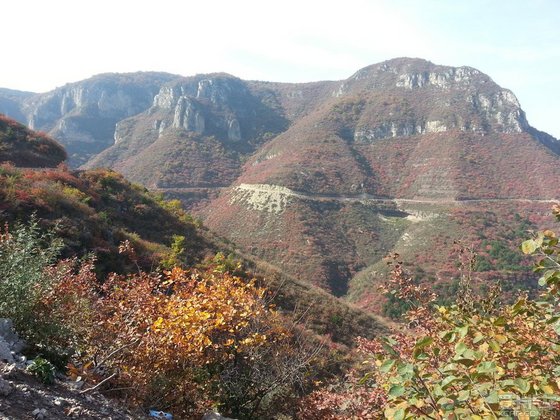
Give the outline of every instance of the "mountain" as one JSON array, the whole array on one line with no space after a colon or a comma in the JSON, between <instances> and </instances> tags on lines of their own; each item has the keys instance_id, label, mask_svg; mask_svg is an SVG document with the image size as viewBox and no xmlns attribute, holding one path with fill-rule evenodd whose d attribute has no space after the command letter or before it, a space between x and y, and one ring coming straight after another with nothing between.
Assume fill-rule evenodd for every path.
<instances>
[{"instance_id":1,"label":"mountain","mask_svg":"<svg viewBox=\"0 0 560 420\"><path fill-rule=\"evenodd\" d=\"M129 178L152 188L223 187L232 184L241 173L243 162L268 141L286 130L292 122L329 93L327 84L287 85L247 82L226 74L210 74L176 80L162 87L154 99L152 107L142 113L119 122L115 134L115 144L88 162L84 167L110 166L120 171ZM278 92L283 90L287 92L282 98ZM304 96L311 99L300 99Z\"/></svg>"},{"instance_id":2,"label":"mountain","mask_svg":"<svg viewBox=\"0 0 560 420\"><path fill-rule=\"evenodd\" d=\"M508 288L522 287L533 276L515 250L525 231L546 225L548 209L559 192L558 140L530 126L514 94L474 68L441 66L422 59L398 58L363 68L346 80L297 84L246 81L221 73L184 78L171 76L152 87L155 96L120 118L113 130L114 144L96 141L97 152L83 167L113 167L131 180L183 201L213 230L237 244L240 251L274 265L287 274L379 311L385 302L376 286L386 278L387 270L382 257L394 251L416 267L417 280L428 282L444 294L453 294L453 281L459 274L451 254L458 239L480 251L476 271L481 283L500 277ZM43 108L36 107L38 119ZM90 115L82 106L83 116Z\"/></svg>"},{"instance_id":3,"label":"mountain","mask_svg":"<svg viewBox=\"0 0 560 420\"><path fill-rule=\"evenodd\" d=\"M450 262L453 243L460 240L479 249L488 265L479 267L482 280L501 276L507 287L517 287L531 276L524 267L525 262L511 256L524 232L519 227L530 228L545 222L547 209L560 194L557 140L541 135L529 125L514 95L475 69L440 66L419 59L396 59L362 69L348 79L336 84L330 96L255 153L245 164L234 184L201 210L206 224L256 255L281 267L297 277L313 282L338 295L346 295L378 310L381 303L376 285L384 281L387 270L382 258L389 253L398 252L406 262L415 264L418 279L431 283L439 292L448 293L449 281L460 275ZM506 240L508 251L501 254L493 248L502 239Z\"/></svg>"},{"instance_id":4,"label":"mountain","mask_svg":"<svg viewBox=\"0 0 560 420\"><path fill-rule=\"evenodd\" d=\"M20 122L25 123L26 119L24 115L21 111L21 106L24 101L28 98L34 95L34 93L15 90L3 88L0 88L0 113L10 117Z\"/></svg>"},{"instance_id":5,"label":"mountain","mask_svg":"<svg viewBox=\"0 0 560 420\"><path fill-rule=\"evenodd\" d=\"M149 107L161 84L178 77L172 74L148 72L123 74L101 74L80 82L68 84L47 93L37 94L0 89L0 111L36 130L44 131L62 143L66 148L70 156L69 163L73 166L78 166L113 143L116 122L138 113Z\"/></svg>"},{"instance_id":6,"label":"mountain","mask_svg":"<svg viewBox=\"0 0 560 420\"><path fill-rule=\"evenodd\" d=\"M238 263L271 292L271 300L284 311L303 321L312 335L329 336L329 341L353 348L355 336L372 337L386 329L385 321L344 302L309 284L302 283L260 260L237 252L233 246L211 232L183 210L179 202L175 200L169 201L139 185L131 183L118 173L108 169L82 170L69 170L64 164L54 168L45 168L44 160L35 159L36 166L30 165L29 152L23 148L15 148L11 155L11 162L25 162L25 168L8 164L0 164L0 224L5 225L28 221L33 217L43 229L50 229L64 241L63 257L83 257L90 254L95 254L97 275L102 276L110 272L127 273L143 270L148 271L176 264L191 266L227 264L234 273ZM2 123L7 119L9 126L33 135L32 131L5 117L0 117L0 140L3 134ZM121 244L127 240L134 249L134 261L121 253ZM50 140L56 146L56 150L65 152L61 146Z\"/></svg>"},{"instance_id":7,"label":"mountain","mask_svg":"<svg viewBox=\"0 0 560 420\"><path fill-rule=\"evenodd\" d=\"M54 167L65 161L67 157L66 153L63 147L50 137L42 133L31 130L14 120L4 115L0 114L0 162L10 162L13 164L24 167Z\"/></svg>"}]
</instances>

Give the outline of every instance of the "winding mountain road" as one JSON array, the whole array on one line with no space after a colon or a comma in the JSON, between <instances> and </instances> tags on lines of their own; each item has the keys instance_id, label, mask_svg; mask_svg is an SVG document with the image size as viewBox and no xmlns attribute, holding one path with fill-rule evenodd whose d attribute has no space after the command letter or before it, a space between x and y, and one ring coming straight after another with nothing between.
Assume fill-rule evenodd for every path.
<instances>
[{"instance_id":1,"label":"winding mountain road","mask_svg":"<svg viewBox=\"0 0 560 420\"><path fill-rule=\"evenodd\" d=\"M438 199L419 199L397 198L386 198L376 197L366 193L350 195L339 195L311 194L294 190L280 186L268 184L241 184L237 186L227 187L191 188L161 188L155 189L155 191L165 193L182 193L197 192L202 190L223 191L233 188L239 191L244 191L262 194L273 193L308 201L328 202L330 201L350 203L355 202L367 202L385 204L430 204L435 205L442 204L453 205L470 204L505 203L509 202L514 203L529 203L560 204L560 200L540 198L535 199L507 197L495 198L477 198L455 199L444 198Z\"/></svg>"}]
</instances>

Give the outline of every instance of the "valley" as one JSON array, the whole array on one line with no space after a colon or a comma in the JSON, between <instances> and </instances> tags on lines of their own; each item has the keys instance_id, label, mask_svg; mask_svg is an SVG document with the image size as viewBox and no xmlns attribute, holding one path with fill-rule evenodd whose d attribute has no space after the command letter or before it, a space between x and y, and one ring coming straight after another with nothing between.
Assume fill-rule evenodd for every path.
<instances>
[{"instance_id":1,"label":"valley","mask_svg":"<svg viewBox=\"0 0 560 420\"><path fill-rule=\"evenodd\" d=\"M514 94L494 83L490 77L473 68L441 66L419 59L398 58L363 68L345 80L296 84L247 81L222 73L186 77L160 73L106 74L40 95L7 91L1 110L57 137L70 151L70 164L81 168L110 167L124 174L126 178L179 201L209 228L235 244L239 252L267 261L302 282L315 285L378 312L386 299L375 291L388 273L378 267L386 255L397 251L423 272L419 280L436 285L441 277L458 275L448 263L453 242L464 241L476 247L492 239L493 230L498 229L502 238L515 234L520 222L529 220L534 229L548 226L546 211L559 198L558 140L530 126ZM489 266L479 276L492 275L523 288L529 275L524 270L509 272ZM486 235L476 223L487 217L493 220ZM518 246L514 235L508 243L512 250Z\"/></svg>"}]
</instances>

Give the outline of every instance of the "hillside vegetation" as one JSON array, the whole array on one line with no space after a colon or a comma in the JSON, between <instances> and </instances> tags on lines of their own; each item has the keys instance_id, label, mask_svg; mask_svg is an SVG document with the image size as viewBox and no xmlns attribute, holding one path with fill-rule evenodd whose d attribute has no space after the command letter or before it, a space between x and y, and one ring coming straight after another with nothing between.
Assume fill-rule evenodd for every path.
<instances>
[{"instance_id":1,"label":"hillside vegetation","mask_svg":"<svg viewBox=\"0 0 560 420\"><path fill-rule=\"evenodd\" d=\"M217 405L225 412L244 418L251 418L266 410L288 413L295 411L294 400L311 391L314 381L333 377L356 360L352 351L355 335L373 337L386 330L385 322L305 284L301 284L262 262L235 258L231 247L205 229L182 209L179 201L167 201L109 170L70 171L63 167L42 170L19 168L5 163L0 168L0 216L5 225L0 241L0 270L2 274L0 316L12 319L18 332L33 346L28 351L31 358L41 354L72 377L86 379L86 385L123 399L144 409L154 404L172 411L180 418L189 418ZM112 391L123 388L131 391Z\"/></svg>"},{"instance_id":2,"label":"hillside vegetation","mask_svg":"<svg viewBox=\"0 0 560 420\"><path fill-rule=\"evenodd\" d=\"M560 352L558 300L560 277L560 251L557 234L549 229L535 234L520 246L524 254L534 256L534 270L541 275L538 284L542 293L535 301L522 292L512 303L505 303L499 285L494 285L481 296L472 293L472 270L475 263L474 255L465 250L455 259L463 274L454 301L448 304L438 304L436 295L430 289L418 284L404 267L398 254L389 259L392 277L386 288L406 306L406 325L394 330L390 336L373 340L359 340L360 349L366 360L366 373L357 371L336 385L314 392L301 406L301 418L316 419L362 418L367 419L531 418L556 419L560 408L560 371L558 367ZM560 206L552 209L560 221Z\"/></svg>"},{"instance_id":3,"label":"hillside vegetation","mask_svg":"<svg viewBox=\"0 0 560 420\"><path fill-rule=\"evenodd\" d=\"M63 147L46 134L33 131L12 119L0 114L0 162L10 162L16 165L26 167L54 167L65 161L67 157L66 153Z\"/></svg>"}]
</instances>

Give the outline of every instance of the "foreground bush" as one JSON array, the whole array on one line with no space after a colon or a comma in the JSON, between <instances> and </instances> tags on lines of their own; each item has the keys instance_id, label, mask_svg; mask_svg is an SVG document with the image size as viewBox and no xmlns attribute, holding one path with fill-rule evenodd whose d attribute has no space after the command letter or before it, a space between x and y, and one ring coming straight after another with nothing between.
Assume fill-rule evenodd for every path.
<instances>
[{"instance_id":1,"label":"foreground bush","mask_svg":"<svg viewBox=\"0 0 560 420\"><path fill-rule=\"evenodd\" d=\"M254 281L231 275L229 269L241 272L241 267L219 255L202 268L183 269L176 267L164 272L111 275L101 281L95 275L95 259L81 260L71 259L55 261L61 244L51 233L43 234L33 220L29 225L19 225L10 230L6 227L0 238L0 316L12 318L17 329L39 353L52 362L71 357L72 361L68 366L70 375L86 381L85 391L98 389L146 408L153 406L172 412L180 418L192 418L214 408L238 418L261 417L263 412L290 412L305 380L305 375L319 348L307 343L301 328L289 323L267 301L267 292ZM47 360L31 369L41 377L53 376ZM120 246L121 258L137 258L127 241Z\"/></svg>"},{"instance_id":2,"label":"foreground bush","mask_svg":"<svg viewBox=\"0 0 560 420\"><path fill-rule=\"evenodd\" d=\"M11 318L20 335L32 344L46 345L51 336L59 333L59 326L47 319L38 316L37 311L42 299L52 287L57 277L54 272L48 273L44 271L53 264L62 246L62 242L50 233L44 233L40 230L36 220L32 219L28 225L17 224L11 229L6 225L0 235L0 317Z\"/></svg>"},{"instance_id":3,"label":"foreground bush","mask_svg":"<svg viewBox=\"0 0 560 420\"><path fill-rule=\"evenodd\" d=\"M388 337L377 340L359 340L360 349L371 369L359 382L355 379L336 389L324 389L316 392L305 401L300 412L302 418L314 418L313 413L320 412L325 419L344 418L435 419L556 418L560 408L560 312L559 308L560 280L560 249L556 235L549 230L522 244L523 253L541 256L535 269L543 275L538 284L545 288L539 300L533 301L522 295L511 305L499 304L499 287L493 287L485 297L476 297L469 289L468 263L457 302L447 306L434 305L435 297L428 289L416 284L404 270L396 255L391 263L393 268L391 284L395 298L406 302L411 309L406 316L408 326Z\"/></svg>"}]
</instances>

